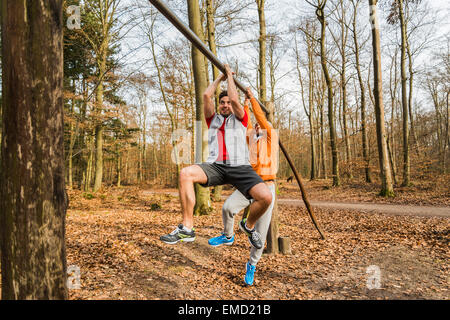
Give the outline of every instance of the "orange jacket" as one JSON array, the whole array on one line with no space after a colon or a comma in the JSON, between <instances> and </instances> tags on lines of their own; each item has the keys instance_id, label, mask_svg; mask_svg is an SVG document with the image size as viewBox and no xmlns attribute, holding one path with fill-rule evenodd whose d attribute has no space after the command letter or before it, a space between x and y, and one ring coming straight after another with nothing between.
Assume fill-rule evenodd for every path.
<instances>
[{"instance_id":1,"label":"orange jacket","mask_svg":"<svg viewBox=\"0 0 450 320\"><path fill-rule=\"evenodd\" d=\"M254 117L255 115L256 120L260 126L261 132L260 136L256 138L256 132L250 120L249 119L247 130L247 142L249 145L249 150L250 162L253 168L256 172L264 181L276 179L276 175L278 168L278 136L276 131L267 120L264 113L256 99L252 98L250 101L252 106ZM248 115L249 113L249 107L247 104L243 106Z\"/></svg>"}]
</instances>

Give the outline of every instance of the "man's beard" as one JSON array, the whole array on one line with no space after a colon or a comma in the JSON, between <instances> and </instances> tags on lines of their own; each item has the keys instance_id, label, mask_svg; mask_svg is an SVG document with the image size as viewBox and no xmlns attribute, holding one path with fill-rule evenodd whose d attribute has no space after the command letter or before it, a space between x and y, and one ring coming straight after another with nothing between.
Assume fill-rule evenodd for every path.
<instances>
[{"instance_id":1,"label":"man's beard","mask_svg":"<svg viewBox=\"0 0 450 320\"><path fill-rule=\"evenodd\" d=\"M222 116L226 118L231 115L231 112L226 114L222 113L221 114Z\"/></svg>"}]
</instances>

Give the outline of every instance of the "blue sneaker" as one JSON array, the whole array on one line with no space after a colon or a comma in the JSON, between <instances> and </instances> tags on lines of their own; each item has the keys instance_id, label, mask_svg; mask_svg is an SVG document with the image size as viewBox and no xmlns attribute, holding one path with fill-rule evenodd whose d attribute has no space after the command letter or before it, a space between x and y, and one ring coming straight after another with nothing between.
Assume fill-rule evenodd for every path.
<instances>
[{"instance_id":1,"label":"blue sneaker","mask_svg":"<svg viewBox=\"0 0 450 320\"><path fill-rule=\"evenodd\" d=\"M234 234L233 235L231 238L232 239L227 239L227 238L223 232L220 236L214 237L208 240L208 242L210 245L215 247L223 244L226 245L231 245L233 244L235 239Z\"/></svg>"},{"instance_id":2,"label":"blue sneaker","mask_svg":"<svg viewBox=\"0 0 450 320\"><path fill-rule=\"evenodd\" d=\"M246 266L246 274L244 280L247 285L253 285L254 277L254 273L257 267L250 264L247 261Z\"/></svg>"}]
</instances>

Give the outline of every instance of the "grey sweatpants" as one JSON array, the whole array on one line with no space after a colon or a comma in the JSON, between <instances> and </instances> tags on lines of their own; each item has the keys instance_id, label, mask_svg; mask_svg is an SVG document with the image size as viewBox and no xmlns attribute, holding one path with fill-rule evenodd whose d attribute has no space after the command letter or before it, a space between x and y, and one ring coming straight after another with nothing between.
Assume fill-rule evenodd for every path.
<instances>
[{"instance_id":1,"label":"grey sweatpants","mask_svg":"<svg viewBox=\"0 0 450 320\"><path fill-rule=\"evenodd\" d=\"M228 237L233 236L234 224L234 216L249 205L252 202L246 198L242 193L237 190L235 190L226 200L222 208L222 215L224 226L224 234ZM262 255L267 235L268 230L271 220L273 207L275 200L275 183L271 184L267 184L272 194L272 202L266 211L255 224L255 228L260 234L263 242L263 246L261 249L257 249L251 246L249 264L256 266Z\"/></svg>"}]
</instances>

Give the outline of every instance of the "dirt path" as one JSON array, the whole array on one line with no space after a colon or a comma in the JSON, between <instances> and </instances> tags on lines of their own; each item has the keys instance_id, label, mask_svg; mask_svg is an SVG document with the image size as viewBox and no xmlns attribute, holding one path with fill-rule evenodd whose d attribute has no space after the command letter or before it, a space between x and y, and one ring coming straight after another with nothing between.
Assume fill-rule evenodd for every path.
<instances>
[{"instance_id":1,"label":"dirt path","mask_svg":"<svg viewBox=\"0 0 450 320\"><path fill-rule=\"evenodd\" d=\"M421 206L407 205L376 204L368 203L344 203L338 202L316 201L312 201L311 204L314 207L357 211L367 213L382 213L392 215L422 216L427 217L443 217L450 218L450 207ZM279 199L277 203L282 204L296 206L304 206L303 201L294 199Z\"/></svg>"},{"instance_id":2,"label":"dirt path","mask_svg":"<svg viewBox=\"0 0 450 320\"><path fill-rule=\"evenodd\" d=\"M391 204L367 203L334 202L327 201L311 201L311 205L314 207L345 210L357 211L365 213L381 213L391 215L408 216L431 217L439 217L450 218L450 207L432 206L403 205ZM280 198L277 203L296 207L300 206L304 207L303 201L298 199ZM163 193L178 197L178 193L175 191L165 191L143 190L142 195ZM222 196L222 200L225 200L227 196Z\"/></svg>"}]
</instances>

